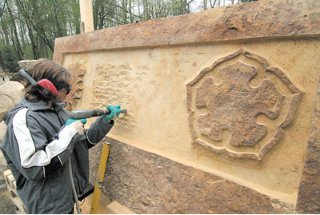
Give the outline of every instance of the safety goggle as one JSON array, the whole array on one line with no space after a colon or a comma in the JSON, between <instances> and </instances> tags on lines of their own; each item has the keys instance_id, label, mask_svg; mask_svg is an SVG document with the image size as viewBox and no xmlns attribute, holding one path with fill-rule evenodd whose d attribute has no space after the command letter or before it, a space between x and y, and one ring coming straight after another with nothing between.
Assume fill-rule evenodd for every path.
<instances>
[{"instance_id":1,"label":"safety goggle","mask_svg":"<svg viewBox=\"0 0 320 215\"><path fill-rule=\"evenodd\" d=\"M66 88L65 87L66 91L67 96L70 92L71 90L72 89L70 85L69 84Z\"/></svg>"}]
</instances>

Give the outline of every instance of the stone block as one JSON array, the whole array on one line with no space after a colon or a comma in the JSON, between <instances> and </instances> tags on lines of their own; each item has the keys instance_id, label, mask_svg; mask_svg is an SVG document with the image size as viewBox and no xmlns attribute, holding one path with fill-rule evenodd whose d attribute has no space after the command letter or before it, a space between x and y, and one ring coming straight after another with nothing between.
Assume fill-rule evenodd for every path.
<instances>
[{"instance_id":1,"label":"stone block","mask_svg":"<svg viewBox=\"0 0 320 215\"><path fill-rule=\"evenodd\" d=\"M276 1L261 1L221 8L165 19L159 19L106 29L84 34L56 39L54 60L62 64L73 73L73 91L68 96L69 109L105 108L108 104L120 104L129 111L127 116L117 119L114 127L108 136L114 142L108 167L105 191L114 200L139 213L285 213L289 212L320 213L319 174L320 165L319 140L319 125L320 17L320 0L280 0ZM99 147L91 155L91 162L97 166Z\"/></svg>"},{"instance_id":2,"label":"stone block","mask_svg":"<svg viewBox=\"0 0 320 215\"><path fill-rule=\"evenodd\" d=\"M26 70L30 69L28 68L33 65L36 61L37 60L20 60L22 61L18 61L19 66L24 69Z\"/></svg>"},{"instance_id":3,"label":"stone block","mask_svg":"<svg viewBox=\"0 0 320 215\"><path fill-rule=\"evenodd\" d=\"M0 85L0 102L1 100L0 107L0 121L2 121L2 119L5 113L14 107L20 100L24 93L23 90L24 89L23 85L18 82L12 81L10 81Z\"/></svg>"},{"instance_id":4,"label":"stone block","mask_svg":"<svg viewBox=\"0 0 320 215\"><path fill-rule=\"evenodd\" d=\"M136 214L129 209L125 207L119 203L115 201L113 202L109 205L108 206L107 208L109 209L109 213L112 214Z\"/></svg>"}]
</instances>

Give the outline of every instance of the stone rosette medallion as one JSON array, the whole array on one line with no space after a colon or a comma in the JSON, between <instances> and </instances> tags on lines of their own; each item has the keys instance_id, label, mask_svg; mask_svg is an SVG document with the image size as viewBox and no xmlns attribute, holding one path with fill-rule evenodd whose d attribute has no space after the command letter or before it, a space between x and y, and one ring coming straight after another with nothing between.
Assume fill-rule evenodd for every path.
<instances>
[{"instance_id":1,"label":"stone rosette medallion","mask_svg":"<svg viewBox=\"0 0 320 215\"><path fill-rule=\"evenodd\" d=\"M279 142L284 133L284 129L292 124L297 109L303 94L289 79L283 71L276 67L270 67L268 62L262 57L242 49L236 52L217 60L210 66L203 69L192 81L187 84L187 104L189 125L194 143L205 147L217 153L222 153L235 158L245 158L257 160L261 160L266 153L275 145Z\"/></svg>"}]
</instances>

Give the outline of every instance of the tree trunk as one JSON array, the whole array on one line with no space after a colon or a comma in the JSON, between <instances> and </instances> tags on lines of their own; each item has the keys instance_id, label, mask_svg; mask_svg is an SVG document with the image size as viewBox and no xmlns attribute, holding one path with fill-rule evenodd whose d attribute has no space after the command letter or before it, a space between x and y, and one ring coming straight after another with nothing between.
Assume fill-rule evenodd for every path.
<instances>
[{"instance_id":1,"label":"tree trunk","mask_svg":"<svg viewBox=\"0 0 320 215\"><path fill-rule=\"evenodd\" d=\"M13 39L14 43L17 56L20 60L23 58L23 51L22 51L19 39L17 28L15 21L15 18L10 7L11 7L7 1L7 6L8 12L10 16L11 23L13 28L14 37Z\"/></svg>"},{"instance_id":2,"label":"tree trunk","mask_svg":"<svg viewBox=\"0 0 320 215\"><path fill-rule=\"evenodd\" d=\"M204 10L207 10L207 0L203 0L203 6Z\"/></svg>"},{"instance_id":3,"label":"tree trunk","mask_svg":"<svg viewBox=\"0 0 320 215\"><path fill-rule=\"evenodd\" d=\"M36 42L35 41L36 39L34 33L32 29L31 23L32 21L29 17L29 12L26 8L26 7L21 0L15 0L16 4L17 7L25 21L27 30L31 45L32 49L33 58L36 59L40 58Z\"/></svg>"}]
</instances>

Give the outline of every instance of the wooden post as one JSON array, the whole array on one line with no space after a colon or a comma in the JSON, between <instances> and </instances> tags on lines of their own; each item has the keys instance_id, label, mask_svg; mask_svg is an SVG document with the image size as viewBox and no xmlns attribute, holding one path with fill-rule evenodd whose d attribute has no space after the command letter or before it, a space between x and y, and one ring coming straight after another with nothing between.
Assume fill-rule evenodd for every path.
<instances>
[{"instance_id":1,"label":"wooden post","mask_svg":"<svg viewBox=\"0 0 320 215\"><path fill-rule=\"evenodd\" d=\"M102 190L102 183L103 185L106 170L108 157L109 155L110 147L109 143L104 143L102 147L102 151L100 157L100 162L98 168L97 174L95 182L94 191L92 199L91 206L90 214L98 214L100 203L100 198Z\"/></svg>"},{"instance_id":2,"label":"wooden post","mask_svg":"<svg viewBox=\"0 0 320 215\"><path fill-rule=\"evenodd\" d=\"M79 1L80 5L80 13L81 21L80 25L81 33L94 31L93 15L93 11L92 0L81 0Z\"/></svg>"}]
</instances>

